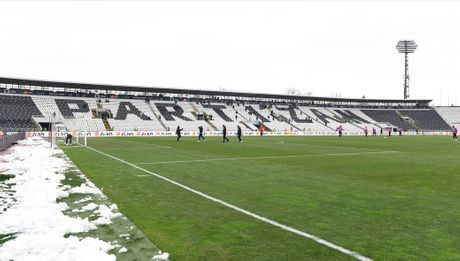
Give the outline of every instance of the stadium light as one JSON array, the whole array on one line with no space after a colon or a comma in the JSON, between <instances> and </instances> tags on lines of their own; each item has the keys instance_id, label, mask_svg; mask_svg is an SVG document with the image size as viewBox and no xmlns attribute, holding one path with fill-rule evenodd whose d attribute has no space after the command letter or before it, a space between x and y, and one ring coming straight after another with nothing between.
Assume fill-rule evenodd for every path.
<instances>
[{"instance_id":1,"label":"stadium light","mask_svg":"<svg viewBox=\"0 0 460 261\"><path fill-rule=\"evenodd\" d=\"M397 43L396 48L399 53L404 53L405 55L405 64L404 85L404 99L408 99L409 97L409 82L408 61L408 54L410 53L414 53L418 46L413 40L401 40Z\"/></svg>"}]
</instances>

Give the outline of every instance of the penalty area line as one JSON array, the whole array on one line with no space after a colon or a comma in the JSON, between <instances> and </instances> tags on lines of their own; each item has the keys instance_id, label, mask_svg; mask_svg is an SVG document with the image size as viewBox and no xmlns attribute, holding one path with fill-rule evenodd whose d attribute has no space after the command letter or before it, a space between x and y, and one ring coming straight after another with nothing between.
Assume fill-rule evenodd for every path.
<instances>
[{"instance_id":1,"label":"penalty area line","mask_svg":"<svg viewBox=\"0 0 460 261\"><path fill-rule=\"evenodd\" d=\"M249 216L266 223L301 236L312 240L318 243L328 247L336 250L342 253L363 261L371 261L371 259L360 254L325 240L319 237L305 232L259 215L244 209L236 206L214 197L192 188L182 184L173 180L140 167L127 161L111 155L90 147L86 147L95 152L130 166L136 169L144 172L177 186L200 196L212 201Z\"/></svg>"}]
</instances>

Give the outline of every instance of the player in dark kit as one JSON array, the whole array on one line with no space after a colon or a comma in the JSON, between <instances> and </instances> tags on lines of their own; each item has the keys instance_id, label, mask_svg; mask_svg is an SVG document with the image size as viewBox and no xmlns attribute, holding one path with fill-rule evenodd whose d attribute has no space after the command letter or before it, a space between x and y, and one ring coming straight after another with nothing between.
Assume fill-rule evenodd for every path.
<instances>
[{"instance_id":1,"label":"player in dark kit","mask_svg":"<svg viewBox=\"0 0 460 261\"><path fill-rule=\"evenodd\" d=\"M457 129L453 124L452 129L453 140L457 141L458 140L457 135L458 130Z\"/></svg>"},{"instance_id":2,"label":"player in dark kit","mask_svg":"<svg viewBox=\"0 0 460 261\"><path fill-rule=\"evenodd\" d=\"M198 143L199 141L200 143L202 138L204 142L205 140L206 142L206 140L203 135L203 127L201 126L200 125L198 129L199 129Z\"/></svg>"},{"instance_id":3,"label":"player in dark kit","mask_svg":"<svg viewBox=\"0 0 460 261\"><path fill-rule=\"evenodd\" d=\"M181 137L181 132L183 129L178 126L176 130L177 140L177 142L179 142Z\"/></svg>"},{"instance_id":4,"label":"player in dark kit","mask_svg":"<svg viewBox=\"0 0 460 261\"><path fill-rule=\"evenodd\" d=\"M72 135L69 133L67 133L66 137L65 144L69 146L72 144Z\"/></svg>"},{"instance_id":5,"label":"player in dark kit","mask_svg":"<svg viewBox=\"0 0 460 261\"><path fill-rule=\"evenodd\" d=\"M241 142L242 144L242 138L241 140L242 132L241 128L238 124L237 129L237 136L240 144Z\"/></svg>"},{"instance_id":6,"label":"player in dark kit","mask_svg":"<svg viewBox=\"0 0 460 261\"><path fill-rule=\"evenodd\" d=\"M229 142L229 140L226 136L227 134L227 130L225 125L223 125L222 128L223 141L222 141L223 143L228 142Z\"/></svg>"}]
</instances>

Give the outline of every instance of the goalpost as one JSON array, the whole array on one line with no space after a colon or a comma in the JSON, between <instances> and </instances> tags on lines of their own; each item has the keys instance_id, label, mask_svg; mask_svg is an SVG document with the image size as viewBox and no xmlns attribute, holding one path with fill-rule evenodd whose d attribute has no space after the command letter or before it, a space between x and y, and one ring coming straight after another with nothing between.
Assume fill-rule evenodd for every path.
<instances>
[{"instance_id":1,"label":"goalpost","mask_svg":"<svg viewBox=\"0 0 460 261\"><path fill-rule=\"evenodd\" d=\"M87 117L80 117L78 122L79 122L78 126L79 128L75 130L76 139L76 143L81 144L80 142L80 135L83 133L82 139L83 137L83 142L82 146L87 147L87 138L88 124Z\"/></svg>"},{"instance_id":2,"label":"goalpost","mask_svg":"<svg viewBox=\"0 0 460 261\"><path fill-rule=\"evenodd\" d=\"M64 144L67 134L71 134L73 136L73 140L78 144L87 147L87 140L88 122L86 117L81 117L73 119L65 124L66 120L61 118L54 113L48 116L49 124L49 133L48 137L50 144L51 149L58 146L58 142ZM79 139L81 135L83 140ZM83 141L83 144L79 143Z\"/></svg>"}]
</instances>

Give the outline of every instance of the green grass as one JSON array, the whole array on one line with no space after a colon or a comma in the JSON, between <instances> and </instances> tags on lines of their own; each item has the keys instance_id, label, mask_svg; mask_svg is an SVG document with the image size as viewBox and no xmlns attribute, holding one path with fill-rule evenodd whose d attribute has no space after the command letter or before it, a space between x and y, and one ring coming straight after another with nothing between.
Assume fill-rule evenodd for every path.
<instances>
[{"instance_id":1,"label":"green grass","mask_svg":"<svg viewBox=\"0 0 460 261\"><path fill-rule=\"evenodd\" d=\"M314 235L376 260L460 260L460 166L458 155L460 144L453 142L446 136L405 136L384 139L380 137L256 137L246 138L244 144L232 143L222 144L218 138L210 138L204 143L197 143L195 138L184 138L177 144L174 137L156 138L107 138L89 139L88 146L135 164L203 159L253 157L253 159L200 162L181 162L166 164L144 164L139 166L252 212ZM347 260L352 258L318 243L262 222L194 194L144 172L85 148L72 148L64 151L76 164L119 208L159 248L170 253L173 260ZM277 157L283 155L323 155L323 156ZM366 154L376 151L398 151L394 153ZM323 154L355 153L347 155L324 155ZM270 155L275 157L262 159L254 158Z\"/></svg>"}]
</instances>

